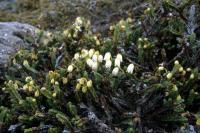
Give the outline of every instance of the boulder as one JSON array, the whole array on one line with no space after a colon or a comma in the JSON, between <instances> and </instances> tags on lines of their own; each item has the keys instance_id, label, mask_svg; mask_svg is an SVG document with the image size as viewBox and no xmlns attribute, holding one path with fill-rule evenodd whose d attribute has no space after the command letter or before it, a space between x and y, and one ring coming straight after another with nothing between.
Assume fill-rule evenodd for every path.
<instances>
[{"instance_id":1,"label":"boulder","mask_svg":"<svg viewBox=\"0 0 200 133\"><path fill-rule=\"evenodd\" d=\"M4 10L12 12L15 12L16 10L16 0L0 0L0 10Z\"/></svg>"},{"instance_id":2,"label":"boulder","mask_svg":"<svg viewBox=\"0 0 200 133\"><path fill-rule=\"evenodd\" d=\"M0 22L0 72L6 67L9 61L9 57L13 54L16 53L17 50L21 48L30 47L31 44L25 39L28 38L33 37L35 36L35 32L37 28L36 28L33 26L26 24L24 24L16 22Z\"/></svg>"}]
</instances>

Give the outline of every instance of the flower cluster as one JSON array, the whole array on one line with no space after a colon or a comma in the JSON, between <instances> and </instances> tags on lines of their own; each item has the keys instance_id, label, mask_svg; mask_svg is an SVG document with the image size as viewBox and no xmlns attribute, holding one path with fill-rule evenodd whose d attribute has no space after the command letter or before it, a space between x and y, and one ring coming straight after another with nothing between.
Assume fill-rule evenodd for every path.
<instances>
[{"instance_id":1,"label":"flower cluster","mask_svg":"<svg viewBox=\"0 0 200 133\"><path fill-rule=\"evenodd\" d=\"M177 59L174 63L174 67L173 67L172 71L169 71L166 76L166 77L168 80L172 79L175 74L179 74L178 75L180 74L182 76L187 76L189 73L189 79L192 79L190 80L194 79L195 75L194 76L194 72L191 71L191 68L186 68L185 70L181 64L180 64L178 60ZM160 70L163 70L165 68L159 67Z\"/></svg>"},{"instance_id":2,"label":"flower cluster","mask_svg":"<svg viewBox=\"0 0 200 133\"><path fill-rule=\"evenodd\" d=\"M26 91L32 92L34 87L34 82L32 78L33 77L26 77L26 80L25 78L26 83L23 87L23 90Z\"/></svg>"},{"instance_id":3,"label":"flower cluster","mask_svg":"<svg viewBox=\"0 0 200 133\"><path fill-rule=\"evenodd\" d=\"M84 94L85 93L91 89L92 85L92 80L86 80L88 79L81 77L83 78L78 79L78 83L76 85L76 91L77 91L81 90Z\"/></svg>"},{"instance_id":4,"label":"flower cluster","mask_svg":"<svg viewBox=\"0 0 200 133\"><path fill-rule=\"evenodd\" d=\"M86 63L93 71L97 71L101 63L101 66L103 62L105 62L105 66L104 66L108 71L112 68L113 60L114 60L114 64L113 67L114 67L112 71L112 75L117 76L121 68L121 63L123 62L123 58L121 54L118 53L116 56L116 58L114 59L112 59L112 56L110 52L106 52L104 56L98 51L95 51L95 49L85 50L87 49L82 49L80 55L79 53L75 53L74 58L75 60L84 59L85 59ZM126 71L128 72L126 73L132 74L134 69L134 65L133 64L129 64ZM71 65L68 66L68 71L72 72L71 71L73 70L73 66Z\"/></svg>"}]
</instances>

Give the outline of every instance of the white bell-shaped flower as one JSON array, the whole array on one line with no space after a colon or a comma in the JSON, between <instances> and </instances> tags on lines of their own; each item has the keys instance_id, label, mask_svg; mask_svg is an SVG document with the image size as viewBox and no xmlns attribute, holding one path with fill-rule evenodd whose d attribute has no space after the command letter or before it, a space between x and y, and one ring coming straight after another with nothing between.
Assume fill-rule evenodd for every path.
<instances>
[{"instance_id":1,"label":"white bell-shaped flower","mask_svg":"<svg viewBox=\"0 0 200 133\"><path fill-rule=\"evenodd\" d=\"M84 57L88 56L88 50L84 49L81 51L81 57L86 58Z\"/></svg>"},{"instance_id":2,"label":"white bell-shaped flower","mask_svg":"<svg viewBox=\"0 0 200 133\"><path fill-rule=\"evenodd\" d=\"M74 59L77 60L79 59L80 55L81 54L77 53L74 55Z\"/></svg>"},{"instance_id":3,"label":"white bell-shaped flower","mask_svg":"<svg viewBox=\"0 0 200 133\"><path fill-rule=\"evenodd\" d=\"M129 66L127 68L127 72L130 74L132 74L134 69L134 64L129 64Z\"/></svg>"},{"instance_id":4,"label":"white bell-shaped flower","mask_svg":"<svg viewBox=\"0 0 200 133\"><path fill-rule=\"evenodd\" d=\"M120 60L121 63L123 60L123 59L121 54L117 54L116 58Z\"/></svg>"},{"instance_id":5,"label":"white bell-shaped flower","mask_svg":"<svg viewBox=\"0 0 200 133\"><path fill-rule=\"evenodd\" d=\"M94 49L90 49L89 52L89 57L92 57L95 52L95 50Z\"/></svg>"},{"instance_id":6,"label":"white bell-shaped flower","mask_svg":"<svg viewBox=\"0 0 200 133\"><path fill-rule=\"evenodd\" d=\"M92 80L88 80L90 81L87 81L87 87L90 88L92 87Z\"/></svg>"},{"instance_id":7,"label":"white bell-shaped flower","mask_svg":"<svg viewBox=\"0 0 200 133\"><path fill-rule=\"evenodd\" d=\"M115 66L120 68L120 59L116 58L115 61Z\"/></svg>"},{"instance_id":8,"label":"white bell-shaped flower","mask_svg":"<svg viewBox=\"0 0 200 133\"><path fill-rule=\"evenodd\" d=\"M112 72L112 75L117 76L119 72L119 68L117 67L115 67Z\"/></svg>"},{"instance_id":9,"label":"white bell-shaped flower","mask_svg":"<svg viewBox=\"0 0 200 133\"><path fill-rule=\"evenodd\" d=\"M69 71L67 72L72 72L73 70L73 65L69 65L67 69Z\"/></svg>"},{"instance_id":10,"label":"white bell-shaped flower","mask_svg":"<svg viewBox=\"0 0 200 133\"><path fill-rule=\"evenodd\" d=\"M98 63L97 62L93 62L92 66L92 70L96 71L98 68Z\"/></svg>"},{"instance_id":11,"label":"white bell-shaped flower","mask_svg":"<svg viewBox=\"0 0 200 133\"><path fill-rule=\"evenodd\" d=\"M93 63L92 58L91 60L90 58L86 60L87 65L90 67L92 67Z\"/></svg>"},{"instance_id":12,"label":"white bell-shaped flower","mask_svg":"<svg viewBox=\"0 0 200 133\"><path fill-rule=\"evenodd\" d=\"M80 18L82 17L77 17L75 22L76 22L77 25L82 25L83 23L82 19Z\"/></svg>"},{"instance_id":13,"label":"white bell-shaped flower","mask_svg":"<svg viewBox=\"0 0 200 133\"><path fill-rule=\"evenodd\" d=\"M100 55L98 57L98 62L102 62L103 61L103 57L104 56Z\"/></svg>"},{"instance_id":14,"label":"white bell-shaped flower","mask_svg":"<svg viewBox=\"0 0 200 133\"><path fill-rule=\"evenodd\" d=\"M112 61L110 60L106 60L105 68L106 67L108 69L110 69L112 65Z\"/></svg>"},{"instance_id":15,"label":"white bell-shaped flower","mask_svg":"<svg viewBox=\"0 0 200 133\"><path fill-rule=\"evenodd\" d=\"M95 54L92 56L92 60L95 62L99 61L98 60L98 55Z\"/></svg>"},{"instance_id":16,"label":"white bell-shaped flower","mask_svg":"<svg viewBox=\"0 0 200 133\"><path fill-rule=\"evenodd\" d=\"M99 55L100 54L98 50L94 52L95 55Z\"/></svg>"},{"instance_id":17,"label":"white bell-shaped flower","mask_svg":"<svg viewBox=\"0 0 200 133\"><path fill-rule=\"evenodd\" d=\"M111 59L111 53L109 52L107 52L104 57L105 62L106 61Z\"/></svg>"}]
</instances>

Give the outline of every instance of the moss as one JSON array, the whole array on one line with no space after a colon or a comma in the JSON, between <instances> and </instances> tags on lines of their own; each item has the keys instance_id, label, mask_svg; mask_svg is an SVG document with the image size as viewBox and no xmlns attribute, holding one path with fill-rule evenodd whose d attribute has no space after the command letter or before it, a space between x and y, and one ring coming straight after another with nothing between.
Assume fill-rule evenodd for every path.
<instances>
[{"instance_id":1,"label":"moss","mask_svg":"<svg viewBox=\"0 0 200 133\"><path fill-rule=\"evenodd\" d=\"M5 11L0 11L0 21L16 21L16 18L17 16L11 13L9 13ZM6 17L5 18L5 16L6 16Z\"/></svg>"},{"instance_id":2,"label":"moss","mask_svg":"<svg viewBox=\"0 0 200 133\"><path fill-rule=\"evenodd\" d=\"M32 1L28 0L17 0L17 6L19 11L21 11L34 10L40 8L40 1L42 0L30 0Z\"/></svg>"}]
</instances>

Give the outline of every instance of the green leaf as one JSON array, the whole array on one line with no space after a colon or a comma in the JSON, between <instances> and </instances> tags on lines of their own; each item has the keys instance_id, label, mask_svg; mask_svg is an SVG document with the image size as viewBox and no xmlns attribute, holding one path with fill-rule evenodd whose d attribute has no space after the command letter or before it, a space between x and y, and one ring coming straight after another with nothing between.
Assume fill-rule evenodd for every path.
<instances>
[{"instance_id":1,"label":"green leaf","mask_svg":"<svg viewBox=\"0 0 200 133\"><path fill-rule=\"evenodd\" d=\"M69 128L73 128L72 127L71 123L68 117L63 113L57 110L51 109L49 111L50 114L54 115L57 119L59 121L63 124Z\"/></svg>"}]
</instances>

